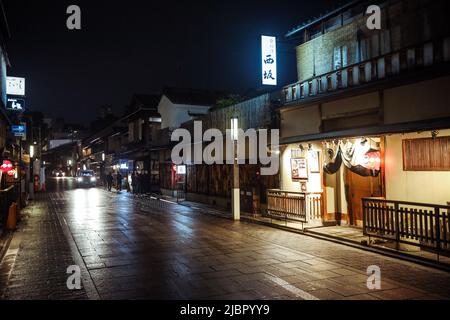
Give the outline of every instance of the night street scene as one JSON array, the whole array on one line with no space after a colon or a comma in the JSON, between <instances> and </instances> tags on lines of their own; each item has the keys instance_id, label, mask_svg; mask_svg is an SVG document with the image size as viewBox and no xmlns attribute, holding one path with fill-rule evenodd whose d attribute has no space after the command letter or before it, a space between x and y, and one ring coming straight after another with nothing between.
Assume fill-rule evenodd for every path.
<instances>
[{"instance_id":1,"label":"night street scene","mask_svg":"<svg viewBox=\"0 0 450 320\"><path fill-rule=\"evenodd\" d=\"M173 302L168 318L188 319L248 317L258 319L274 319L278 302L301 310L302 303L317 308L320 302L355 305L368 300L411 300L444 302L450 299L450 6L447 0L265 1L64 1L0 0L0 304L28 300L78 300L127 300Z\"/></svg>"}]
</instances>

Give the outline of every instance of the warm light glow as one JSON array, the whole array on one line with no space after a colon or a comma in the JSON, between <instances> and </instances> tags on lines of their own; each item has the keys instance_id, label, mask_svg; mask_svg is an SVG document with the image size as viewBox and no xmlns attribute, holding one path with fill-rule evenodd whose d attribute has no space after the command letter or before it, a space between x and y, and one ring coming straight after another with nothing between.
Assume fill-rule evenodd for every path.
<instances>
[{"instance_id":1,"label":"warm light glow","mask_svg":"<svg viewBox=\"0 0 450 320\"><path fill-rule=\"evenodd\" d=\"M105 161L105 153L102 153L102 161Z\"/></svg>"},{"instance_id":2,"label":"warm light glow","mask_svg":"<svg viewBox=\"0 0 450 320\"><path fill-rule=\"evenodd\" d=\"M177 174L182 175L186 175L187 170L186 169L186 165L178 165L176 168L176 170Z\"/></svg>"},{"instance_id":3,"label":"warm light glow","mask_svg":"<svg viewBox=\"0 0 450 320\"><path fill-rule=\"evenodd\" d=\"M1 166L1 169L0 169L3 173L7 173L12 170L13 170L13 165L11 161L7 160L3 160L3 162Z\"/></svg>"},{"instance_id":4,"label":"warm light glow","mask_svg":"<svg viewBox=\"0 0 450 320\"><path fill-rule=\"evenodd\" d=\"M370 150L365 154L367 163L366 166L367 168L375 171L379 171L381 166L381 155L379 151L374 150Z\"/></svg>"},{"instance_id":5,"label":"warm light glow","mask_svg":"<svg viewBox=\"0 0 450 320\"><path fill-rule=\"evenodd\" d=\"M97 189L94 188L90 189L77 189L71 194L73 198L73 205L72 209L70 213L77 223L81 224L87 228L96 229L100 227L100 223L98 219L96 219L100 213L100 201L101 197L100 193Z\"/></svg>"},{"instance_id":6,"label":"warm light glow","mask_svg":"<svg viewBox=\"0 0 450 320\"><path fill-rule=\"evenodd\" d=\"M29 151L30 158L33 158L34 156L34 147L35 146L31 145Z\"/></svg>"},{"instance_id":7,"label":"warm light glow","mask_svg":"<svg viewBox=\"0 0 450 320\"><path fill-rule=\"evenodd\" d=\"M231 138L233 141L237 141L238 139L238 118L231 118Z\"/></svg>"}]
</instances>

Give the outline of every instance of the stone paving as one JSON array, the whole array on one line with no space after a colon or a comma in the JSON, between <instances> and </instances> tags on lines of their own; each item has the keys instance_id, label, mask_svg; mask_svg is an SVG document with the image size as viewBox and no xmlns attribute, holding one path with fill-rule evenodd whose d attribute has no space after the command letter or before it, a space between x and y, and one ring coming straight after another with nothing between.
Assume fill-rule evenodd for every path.
<instances>
[{"instance_id":1,"label":"stone paving","mask_svg":"<svg viewBox=\"0 0 450 320\"><path fill-rule=\"evenodd\" d=\"M450 273L444 272L338 244L255 224L233 221L205 214L198 209L156 200L140 199L125 193L111 193L98 189L60 190L45 195L34 204L25 223L14 237L10 250L0 266L0 284L4 287L3 298L12 299L223 299L450 299ZM84 288L80 291L71 291L66 288L67 266L80 263ZM367 266L378 265L381 269L381 290L367 289Z\"/></svg>"},{"instance_id":2,"label":"stone paving","mask_svg":"<svg viewBox=\"0 0 450 320\"><path fill-rule=\"evenodd\" d=\"M59 220L53 211L48 208L48 201L39 201L34 205L23 211L24 221L16 233L0 266L0 298L5 299L86 299L87 297L84 290L76 291L69 291L66 284L67 276L65 272L68 266L75 264L67 241L63 233Z\"/></svg>"}]
</instances>

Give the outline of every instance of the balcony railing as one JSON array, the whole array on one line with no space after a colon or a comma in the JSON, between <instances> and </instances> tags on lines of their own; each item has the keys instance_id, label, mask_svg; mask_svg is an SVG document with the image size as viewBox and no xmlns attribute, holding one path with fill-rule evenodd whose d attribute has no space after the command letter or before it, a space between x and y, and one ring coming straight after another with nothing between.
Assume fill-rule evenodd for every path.
<instances>
[{"instance_id":1,"label":"balcony railing","mask_svg":"<svg viewBox=\"0 0 450 320\"><path fill-rule=\"evenodd\" d=\"M311 221L322 219L323 204L322 199L322 193L311 193L293 192L271 189L273 190L267 190L267 200L268 206L265 215L271 218L296 221L303 223L307 223Z\"/></svg>"},{"instance_id":2,"label":"balcony railing","mask_svg":"<svg viewBox=\"0 0 450 320\"><path fill-rule=\"evenodd\" d=\"M450 213L450 206L420 203L399 201L392 201L376 198L362 198L363 212L363 231L365 235L372 236L401 243L423 247L431 249L439 253L444 252L450 253L450 227L449 223Z\"/></svg>"},{"instance_id":3,"label":"balcony railing","mask_svg":"<svg viewBox=\"0 0 450 320\"><path fill-rule=\"evenodd\" d=\"M430 66L438 62L445 61L450 61L450 37L437 42L428 42L414 47L410 47L355 64L300 82L289 85L283 88L282 95L282 99L284 103L288 103L304 99L338 91L343 89L356 87L361 85L396 76L405 71L420 67Z\"/></svg>"}]
</instances>

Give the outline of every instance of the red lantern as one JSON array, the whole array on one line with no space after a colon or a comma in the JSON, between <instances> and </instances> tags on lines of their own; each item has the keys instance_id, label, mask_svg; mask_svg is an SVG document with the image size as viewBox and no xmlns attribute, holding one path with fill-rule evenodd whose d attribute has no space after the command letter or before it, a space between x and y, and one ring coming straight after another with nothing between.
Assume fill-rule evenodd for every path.
<instances>
[{"instance_id":1,"label":"red lantern","mask_svg":"<svg viewBox=\"0 0 450 320\"><path fill-rule=\"evenodd\" d=\"M8 172L13 171L13 165L11 161L9 160L3 160L3 162L1 166L0 165L0 170L4 173L10 173Z\"/></svg>"},{"instance_id":2,"label":"red lantern","mask_svg":"<svg viewBox=\"0 0 450 320\"><path fill-rule=\"evenodd\" d=\"M375 171L379 171L381 168L381 155L380 151L375 150L371 149L365 154L366 166L369 169Z\"/></svg>"}]
</instances>

